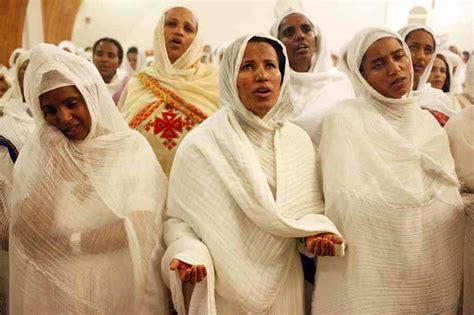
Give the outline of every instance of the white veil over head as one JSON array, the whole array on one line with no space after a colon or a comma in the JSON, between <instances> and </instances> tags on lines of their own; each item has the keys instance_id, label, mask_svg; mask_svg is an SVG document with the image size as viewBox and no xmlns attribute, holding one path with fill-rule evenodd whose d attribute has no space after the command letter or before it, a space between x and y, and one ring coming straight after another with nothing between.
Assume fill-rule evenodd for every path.
<instances>
[{"instance_id":1,"label":"white veil over head","mask_svg":"<svg viewBox=\"0 0 474 315\"><path fill-rule=\"evenodd\" d=\"M10 250L12 287L11 312L16 313L139 313L145 306L145 292L155 292L154 301L163 306L163 297L150 273L151 252L156 243L160 246L161 216L166 194L166 179L147 141L140 135L129 128L118 111L97 69L85 59L48 44L40 44L32 50L31 62L25 76L25 96L33 106L38 127L24 147L15 167L13 192L10 206L12 213ZM92 122L90 132L83 141L73 141L44 119L39 98L40 94L65 86L75 86L84 99Z\"/></svg>"}]
</instances>

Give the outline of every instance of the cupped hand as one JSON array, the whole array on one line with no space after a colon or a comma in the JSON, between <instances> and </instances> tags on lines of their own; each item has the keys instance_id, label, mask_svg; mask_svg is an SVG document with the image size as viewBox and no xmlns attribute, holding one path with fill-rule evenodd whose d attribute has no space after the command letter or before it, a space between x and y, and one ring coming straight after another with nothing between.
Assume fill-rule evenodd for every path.
<instances>
[{"instance_id":1,"label":"cupped hand","mask_svg":"<svg viewBox=\"0 0 474 315\"><path fill-rule=\"evenodd\" d=\"M339 245L343 243L343 238L335 234L329 233L323 233L321 234L314 235L306 237L306 242L307 250L312 253L315 253L316 256L336 256L336 245Z\"/></svg>"},{"instance_id":2,"label":"cupped hand","mask_svg":"<svg viewBox=\"0 0 474 315\"><path fill-rule=\"evenodd\" d=\"M181 282L186 283L195 284L202 281L204 277L206 277L207 273L205 265L191 265L174 258L170 264L170 271L178 271Z\"/></svg>"}]
</instances>

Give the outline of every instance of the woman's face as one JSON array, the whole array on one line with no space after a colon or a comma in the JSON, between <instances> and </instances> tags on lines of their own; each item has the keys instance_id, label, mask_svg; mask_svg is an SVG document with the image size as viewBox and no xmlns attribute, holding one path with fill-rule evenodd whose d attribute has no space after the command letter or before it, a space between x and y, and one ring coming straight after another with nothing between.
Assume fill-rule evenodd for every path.
<instances>
[{"instance_id":1,"label":"woman's face","mask_svg":"<svg viewBox=\"0 0 474 315\"><path fill-rule=\"evenodd\" d=\"M276 52L270 44L262 42L249 42L246 47L237 78L237 86L240 99L246 108L262 119L276 103L279 97L280 93L282 77L278 67L279 63L278 57Z\"/></svg>"},{"instance_id":2,"label":"woman's face","mask_svg":"<svg viewBox=\"0 0 474 315\"><path fill-rule=\"evenodd\" d=\"M442 58L438 57L436 57L436 58L433 65L431 73L428 80L432 87L438 89L443 89L445 83L447 78L447 68L446 64Z\"/></svg>"},{"instance_id":3,"label":"woman's face","mask_svg":"<svg viewBox=\"0 0 474 315\"><path fill-rule=\"evenodd\" d=\"M187 50L194 40L197 32L197 22L193 14L188 10L184 8L178 7L167 12L165 18L164 31L164 35L167 53L170 61L172 64L182 56Z\"/></svg>"},{"instance_id":4,"label":"woman's face","mask_svg":"<svg viewBox=\"0 0 474 315\"><path fill-rule=\"evenodd\" d=\"M311 59L315 52L316 48L316 40L313 26L306 16L302 14L296 13L295 14L291 14L284 18L280 24L278 33L278 37L286 47L290 66L293 70L301 72L308 72L311 64Z\"/></svg>"},{"instance_id":5,"label":"woman's face","mask_svg":"<svg viewBox=\"0 0 474 315\"><path fill-rule=\"evenodd\" d=\"M27 69L29 64L29 60L27 60L23 62L18 71L18 81L23 98L23 100L25 100L24 95L24 79L25 73Z\"/></svg>"},{"instance_id":6,"label":"woman's face","mask_svg":"<svg viewBox=\"0 0 474 315\"><path fill-rule=\"evenodd\" d=\"M134 71L135 70L136 70L138 54L136 53L132 53L132 52L127 54L127 57L129 61L130 65Z\"/></svg>"},{"instance_id":7,"label":"woman's face","mask_svg":"<svg viewBox=\"0 0 474 315\"><path fill-rule=\"evenodd\" d=\"M430 61L435 50L435 43L432 35L423 29L419 29L409 33L405 41L410 50L413 65L414 73L414 90L418 87L419 80L424 71L428 65Z\"/></svg>"},{"instance_id":8,"label":"woman's face","mask_svg":"<svg viewBox=\"0 0 474 315\"><path fill-rule=\"evenodd\" d=\"M119 51L118 47L114 43L107 41L101 41L97 46L95 51L93 55L93 62L96 67L101 75L105 83L110 83L116 72L118 67L120 66Z\"/></svg>"},{"instance_id":9,"label":"woman's face","mask_svg":"<svg viewBox=\"0 0 474 315\"><path fill-rule=\"evenodd\" d=\"M401 43L396 38L390 37L386 37L376 41L368 48L363 57L360 69L362 75L365 79L374 89L385 97L399 99L409 91L411 78L411 67L409 59L405 52Z\"/></svg>"},{"instance_id":10,"label":"woman's face","mask_svg":"<svg viewBox=\"0 0 474 315\"><path fill-rule=\"evenodd\" d=\"M74 86L67 86L63 87L60 87L42 94L39 96L41 109L45 118L46 122L60 130L65 136L71 140L76 141L84 140L89 133L92 125L91 118L87 105L80 91Z\"/></svg>"}]
</instances>

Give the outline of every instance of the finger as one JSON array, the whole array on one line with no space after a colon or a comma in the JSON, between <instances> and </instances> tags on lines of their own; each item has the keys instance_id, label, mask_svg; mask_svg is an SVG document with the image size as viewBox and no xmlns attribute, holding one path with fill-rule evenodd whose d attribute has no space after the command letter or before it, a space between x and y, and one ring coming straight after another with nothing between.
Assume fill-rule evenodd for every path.
<instances>
[{"instance_id":1,"label":"finger","mask_svg":"<svg viewBox=\"0 0 474 315\"><path fill-rule=\"evenodd\" d=\"M336 246L331 240L329 243L329 255L331 256L335 256L335 246Z\"/></svg>"},{"instance_id":2,"label":"finger","mask_svg":"<svg viewBox=\"0 0 474 315\"><path fill-rule=\"evenodd\" d=\"M197 282L201 282L203 278L203 266L198 266L197 271Z\"/></svg>"},{"instance_id":3,"label":"finger","mask_svg":"<svg viewBox=\"0 0 474 315\"><path fill-rule=\"evenodd\" d=\"M325 256L328 255L328 241L325 239L323 239L321 247L321 256Z\"/></svg>"},{"instance_id":4,"label":"finger","mask_svg":"<svg viewBox=\"0 0 474 315\"><path fill-rule=\"evenodd\" d=\"M172 259L171 263L170 264L170 270L174 271L178 269L180 262L178 259Z\"/></svg>"},{"instance_id":5,"label":"finger","mask_svg":"<svg viewBox=\"0 0 474 315\"><path fill-rule=\"evenodd\" d=\"M207 276L207 270L205 266L203 264L203 278Z\"/></svg>"},{"instance_id":6,"label":"finger","mask_svg":"<svg viewBox=\"0 0 474 315\"><path fill-rule=\"evenodd\" d=\"M315 243L315 240L310 238L307 238L306 241L306 246L308 251L312 253L313 253L315 248L314 249L315 245L314 247Z\"/></svg>"},{"instance_id":7,"label":"finger","mask_svg":"<svg viewBox=\"0 0 474 315\"><path fill-rule=\"evenodd\" d=\"M191 275L190 282L191 284L195 284L197 280L197 266L192 266L191 271Z\"/></svg>"},{"instance_id":8,"label":"finger","mask_svg":"<svg viewBox=\"0 0 474 315\"><path fill-rule=\"evenodd\" d=\"M191 269L181 269L180 271L179 269L180 278L182 282L189 282L191 273Z\"/></svg>"},{"instance_id":9,"label":"finger","mask_svg":"<svg viewBox=\"0 0 474 315\"><path fill-rule=\"evenodd\" d=\"M343 242L343 238L337 235L332 235L331 240L333 242L337 244L342 244Z\"/></svg>"},{"instance_id":10,"label":"finger","mask_svg":"<svg viewBox=\"0 0 474 315\"><path fill-rule=\"evenodd\" d=\"M315 246L316 249L315 254L318 256L322 255L321 254L321 239L317 239Z\"/></svg>"}]
</instances>

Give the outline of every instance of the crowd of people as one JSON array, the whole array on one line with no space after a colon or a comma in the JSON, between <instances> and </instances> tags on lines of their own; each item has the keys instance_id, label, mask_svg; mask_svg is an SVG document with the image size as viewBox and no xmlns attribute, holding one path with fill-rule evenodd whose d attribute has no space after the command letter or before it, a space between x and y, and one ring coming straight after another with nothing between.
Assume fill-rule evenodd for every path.
<instances>
[{"instance_id":1,"label":"crowd of people","mask_svg":"<svg viewBox=\"0 0 474 315\"><path fill-rule=\"evenodd\" d=\"M343 48L339 58L331 58L324 32L306 13L291 9L277 19L268 34L247 34L215 52L205 44L197 15L185 7L173 7L163 12L153 35L153 62L134 46L125 51L117 40L105 36L83 51L67 40L59 45L40 44L30 50L14 50L9 68L0 73L0 229L0 314L441 314L474 314L474 59L454 48L442 52L436 41L436 34L426 25L407 25L397 32L380 26L362 29Z\"/></svg>"}]
</instances>

